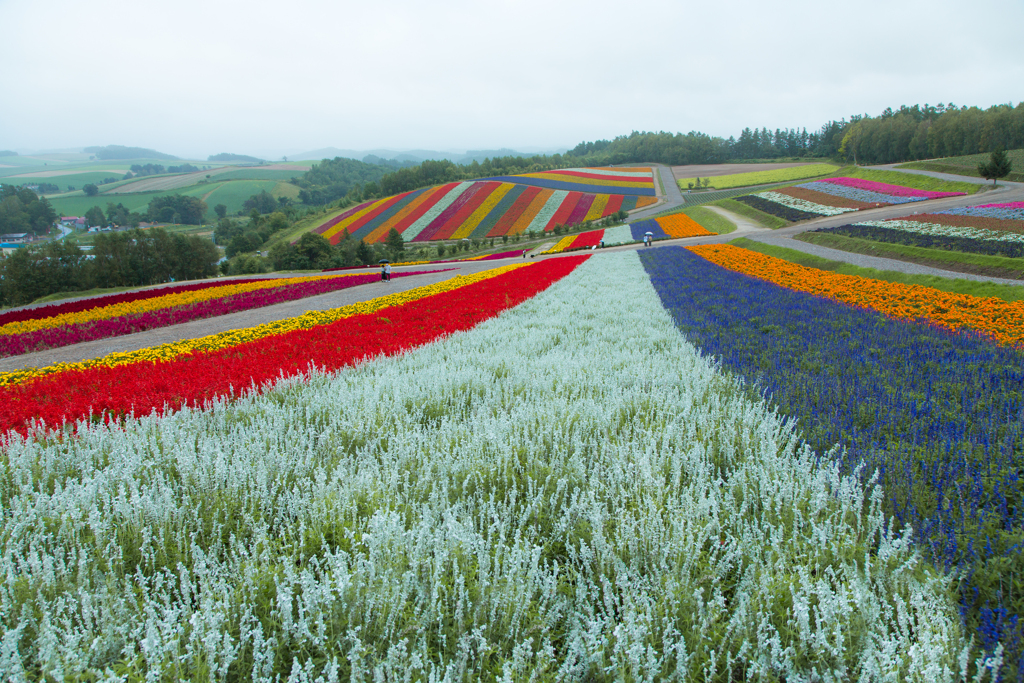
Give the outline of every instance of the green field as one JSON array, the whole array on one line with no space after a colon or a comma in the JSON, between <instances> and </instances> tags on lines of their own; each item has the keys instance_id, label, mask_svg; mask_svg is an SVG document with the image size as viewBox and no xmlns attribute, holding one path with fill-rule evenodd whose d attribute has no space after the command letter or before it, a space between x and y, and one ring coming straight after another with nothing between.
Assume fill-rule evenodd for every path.
<instances>
[{"instance_id":1,"label":"green field","mask_svg":"<svg viewBox=\"0 0 1024 683\"><path fill-rule=\"evenodd\" d=\"M835 174L839 167L832 164L811 164L804 166L778 169L766 171L739 173L713 177L709 178L711 187L720 190L741 187L748 187L758 185L808 179L822 176ZM685 191L690 183L696 183L697 178L684 178L677 181L680 188Z\"/></svg>"},{"instance_id":2,"label":"green field","mask_svg":"<svg viewBox=\"0 0 1024 683\"><path fill-rule=\"evenodd\" d=\"M107 203L122 204L132 212L146 212L149 202L154 198L178 194L197 197L206 201L208 206L207 219L211 221L215 220L214 206L221 203L228 207L228 214L236 214L249 197L264 190L273 194L280 183L273 180L240 180L236 181L214 182L161 192L103 195L88 197L79 192L75 194L54 197L49 200L59 215L71 215L80 216L95 205L105 210ZM290 196L285 192L280 192L274 196Z\"/></svg>"},{"instance_id":3,"label":"green field","mask_svg":"<svg viewBox=\"0 0 1024 683\"><path fill-rule=\"evenodd\" d=\"M991 155L987 153L955 157L951 157L901 164L896 168L903 168L978 177L977 165L988 161ZM1024 149L1008 150L1007 155L1011 161L1012 165L1011 173L1004 179L1019 182L1024 182Z\"/></svg>"}]
</instances>

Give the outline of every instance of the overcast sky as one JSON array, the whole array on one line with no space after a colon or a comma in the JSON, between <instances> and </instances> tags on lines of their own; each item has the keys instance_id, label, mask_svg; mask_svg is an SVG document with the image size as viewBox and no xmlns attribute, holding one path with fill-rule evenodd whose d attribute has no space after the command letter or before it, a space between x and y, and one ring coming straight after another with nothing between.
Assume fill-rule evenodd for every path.
<instances>
[{"instance_id":1,"label":"overcast sky","mask_svg":"<svg viewBox=\"0 0 1024 683\"><path fill-rule=\"evenodd\" d=\"M728 138L748 126L817 128L826 121L913 103L990 105L1024 100L1024 3L1020 0L862 0L853 4L813 0L674 0L580 0L350 1L157 0L0 0L0 149L37 150L112 144L147 147L193 159L225 151L271 158L329 146L356 149L555 149L638 130L699 131Z\"/></svg>"}]
</instances>

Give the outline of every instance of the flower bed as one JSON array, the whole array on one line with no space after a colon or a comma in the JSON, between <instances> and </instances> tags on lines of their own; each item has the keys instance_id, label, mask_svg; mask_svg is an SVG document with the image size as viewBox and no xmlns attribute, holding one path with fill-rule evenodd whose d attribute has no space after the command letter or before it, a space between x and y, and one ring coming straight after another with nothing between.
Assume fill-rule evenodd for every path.
<instances>
[{"instance_id":1,"label":"flower bed","mask_svg":"<svg viewBox=\"0 0 1024 683\"><path fill-rule=\"evenodd\" d=\"M5 448L3 502L0 530L5 589L0 592L0 622L7 637L4 665L19 677L46 680L442 681L447 680L809 681L955 681L979 654L965 635L945 578L906 540L891 532L879 506L884 490L846 475L802 445L799 432L681 337L633 253L594 258L545 292L484 324L417 349L327 374L315 371L250 397L166 415L81 426L75 438L11 438Z\"/></svg>"},{"instance_id":2,"label":"flower bed","mask_svg":"<svg viewBox=\"0 0 1024 683\"><path fill-rule=\"evenodd\" d=\"M846 177L834 177L797 185L793 188L783 188L776 191L761 192L734 198L764 212L793 222L820 216L833 216L861 209L963 195L963 192L944 192L923 190L880 182Z\"/></svg>"},{"instance_id":3,"label":"flower bed","mask_svg":"<svg viewBox=\"0 0 1024 683\"><path fill-rule=\"evenodd\" d=\"M250 310L310 297L378 281L378 276L368 274L345 277L333 277L287 283L274 288L260 289L192 303L81 323L74 323L17 334L0 335L0 357L18 355L100 339L115 337L178 324ZM392 277L402 277L437 271L416 271L396 273Z\"/></svg>"},{"instance_id":4,"label":"flower bed","mask_svg":"<svg viewBox=\"0 0 1024 683\"><path fill-rule=\"evenodd\" d=\"M377 355L391 355L473 325L527 299L570 272L586 257L569 258L510 266L330 311L311 311L299 317L246 329L76 364L64 364L41 370L0 374L0 433L26 430L35 419L53 427L92 416L142 415L187 406L200 406L214 398L233 395L317 368L332 370Z\"/></svg>"},{"instance_id":5,"label":"flower bed","mask_svg":"<svg viewBox=\"0 0 1024 683\"><path fill-rule=\"evenodd\" d=\"M928 557L957 576L963 615L982 646L991 653L1003 642L1014 674L1020 677L1024 610L1024 584L1020 546L1024 512L1020 499L1024 461L1024 352L995 344L980 335L959 333L909 320L956 296L936 293L923 298L905 287L876 281L869 289L893 301L916 295L924 305L894 316L876 313L877 298L864 295L863 279L793 268L791 274L779 276L784 266L741 268L757 277L748 277L729 269L744 261L733 247L716 252L702 248L642 251L641 258L658 293L686 337L727 369L744 378L753 391L771 400L784 416L799 422L804 437L823 459L836 458L846 471L858 472L865 482L877 476L883 488L886 513L895 517L898 528L910 531ZM848 295L808 286L811 281L823 278L847 284ZM725 269L698 257L699 253L724 262Z\"/></svg>"},{"instance_id":6,"label":"flower bed","mask_svg":"<svg viewBox=\"0 0 1024 683\"><path fill-rule=\"evenodd\" d=\"M978 332L1006 345L1017 346L1024 344L1024 301L1008 302L997 299L950 293L927 287L888 282L857 276L839 274L807 267L730 245L704 245L688 247L695 253L710 261L726 268L762 279L787 288L821 296L852 305L870 308L893 318L904 320L925 320L942 328Z\"/></svg>"}]
</instances>

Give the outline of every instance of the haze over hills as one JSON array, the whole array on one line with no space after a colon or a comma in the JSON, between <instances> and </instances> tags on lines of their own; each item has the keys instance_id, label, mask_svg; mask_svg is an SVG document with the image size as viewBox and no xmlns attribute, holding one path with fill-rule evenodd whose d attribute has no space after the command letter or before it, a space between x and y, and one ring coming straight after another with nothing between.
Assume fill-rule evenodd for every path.
<instances>
[{"instance_id":1,"label":"haze over hills","mask_svg":"<svg viewBox=\"0 0 1024 683\"><path fill-rule=\"evenodd\" d=\"M509 156L532 156L536 154L547 154L564 153L568 148L552 149L538 149L516 150L506 148L487 150L468 150L464 151L450 150L443 151L418 149L397 151L389 149L356 150L328 147L287 156L289 160L318 160L339 157L361 160L368 156L374 156L387 160L418 163L428 159L435 160L445 159L460 164L468 164L475 160L481 162L486 158Z\"/></svg>"}]
</instances>

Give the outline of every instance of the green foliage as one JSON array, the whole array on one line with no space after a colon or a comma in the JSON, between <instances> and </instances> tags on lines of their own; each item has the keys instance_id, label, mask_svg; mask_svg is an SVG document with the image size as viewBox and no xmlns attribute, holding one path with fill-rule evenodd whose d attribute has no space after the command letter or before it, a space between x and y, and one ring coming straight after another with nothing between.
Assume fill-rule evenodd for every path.
<instances>
[{"instance_id":1,"label":"green foliage","mask_svg":"<svg viewBox=\"0 0 1024 683\"><path fill-rule=\"evenodd\" d=\"M223 219L225 218L227 213L227 209L226 205L222 204L218 204L214 206L214 211L218 218Z\"/></svg>"},{"instance_id":2,"label":"green foliage","mask_svg":"<svg viewBox=\"0 0 1024 683\"><path fill-rule=\"evenodd\" d=\"M90 183L84 185L82 189L86 196L92 197L98 194L99 191L97 185Z\"/></svg>"},{"instance_id":3,"label":"green foliage","mask_svg":"<svg viewBox=\"0 0 1024 683\"><path fill-rule=\"evenodd\" d=\"M155 198L149 202L147 213L151 221L155 221L193 225L197 225L201 223L207 211L207 204L199 198L178 194Z\"/></svg>"},{"instance_id":4,"label":"green foliage","mask_svg":"<svg viewBox=\"0 0 1024 683\"><path fill-rule=\"evenodd\" d=\"M887 108L879 117L856 117L844 131L840 153L858 164L882 164L913 160L974 154L998 148L1011 149L1024 147L1024 101L1015 107L1006 104L993 106L985 110L975 107L959 107L951 105L902 107L897 112Z\"/></svg>"},{"instance_id":5,"label":"green foliage","mask_svg":"<svg viewBox=\"0 0 1024 683\"><path fill-rule=\"evenodd\" d=\"M257 194L253 195L243 203L244 210L249 211L255 209L261 214L267 214L276 210L279 206L278 200L266 190L263 190Z\"/></svg>"},{"instance_id":6,"label":"green foliage","mask_svg":"<svg viewBox=\"0 0 1024 683\"><path fill-rule=\"evenodd\" d=\"M0 233L34 233L38 235L46 234L58 217L53 208L45 197L41 198L31 190L4 184L0 186Z\"/></svg>"},{"instance_id":7,"label":"green foliage","mask_svg":"<svg viewBox=\"0 0 1024 683\"><path fill-rule=\"evenodd\" d=\"M399 260L404 256L405 250L405 243L400 233L393 227L388 233L385 240L385 245L392 260Z\"/></svg>"},{"instance_id":8,"label":"green foliage","mask_svg":"<svg viewBox=\"0 0 1024 683\"><path fill-rule=\"evenodd\" d=\"M364 184L379 181L387 171L386 167L367 164L351 159L337 157L332 160L324 159L294 182L300 188L299 199L306 205L322 205L341 199L354 190L359 192Z\"/></svg>"},{"instance_id":9,"label":"green foliage","mask_svg":"<svg viewBox=\"0 0 1024 683\"><path fill-rule=\"evenodd\" d=\"M252 254L243 254L234 257L222 264L222 272L227 275L238 275L261 274L266 272L270 269L270 265L266 259Z\"/></svg>"},{"instance_id":10,"label":"green foliage","mask_svg":"<svg viewBox=\"0 0 1024 683\"><path fill-rule=\"evenodd\" d=\"M106 217L102 209L98 206L94 206L87 211L84 217L88 226L91 227L98 227L106 224Z\"/></svg>"},{"instance_id":11,"label":"green foliage","mask_svg":"<svg viewBox=\"0 0 1024 683\"><path fill-rule=\"evenodd\" d=\"M97 234L89 257L75 244L64 240L50 242L38 248L20 249L7 258L0 260L0 304L6 306L23 305L56 292L69 292L96 288L129 287L203 278L215 275L219 252L210 240L194 235L172 234L160 229Z\"/></svg>"},{"instance_id":12,"label":"green foliage","mask_svg":"<svg viewBox=\"0 0 1024 683\"><path fill-rule=\"evenodd\" d=\"M992 180L994 185L997 179L1005 177L1012 171L1012 163L1003 149L997 149L991 153L990 158L987 163L979 163L977 167L979 176L988 179Z\"/></svg>"}]
</instances>

